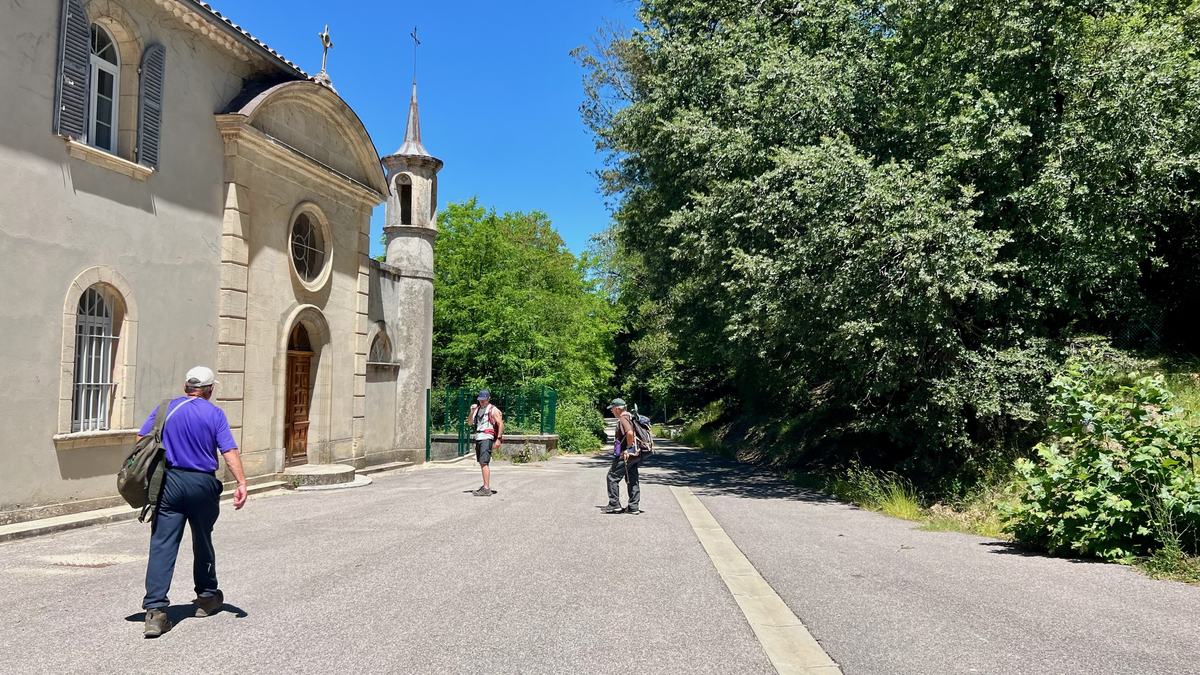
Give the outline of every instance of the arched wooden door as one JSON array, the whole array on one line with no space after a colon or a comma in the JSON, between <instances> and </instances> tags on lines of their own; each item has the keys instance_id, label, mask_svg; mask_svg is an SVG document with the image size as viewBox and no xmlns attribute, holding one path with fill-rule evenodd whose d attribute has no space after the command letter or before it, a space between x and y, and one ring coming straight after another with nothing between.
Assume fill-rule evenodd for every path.
<instances>
[{"instance_id":1,"label":"arched wooden door","mask_svg":"<svg viewBox=\"0 0 1200 675\"><path fill-rule=\"evenodd\" d=\"M289 337L286 364L285 456L285 464L290 465L307 463L307 442L312 394L312 382L311 378L313 353L307 332L301 323L297 323Z\"/></svg>"}]
</instances>

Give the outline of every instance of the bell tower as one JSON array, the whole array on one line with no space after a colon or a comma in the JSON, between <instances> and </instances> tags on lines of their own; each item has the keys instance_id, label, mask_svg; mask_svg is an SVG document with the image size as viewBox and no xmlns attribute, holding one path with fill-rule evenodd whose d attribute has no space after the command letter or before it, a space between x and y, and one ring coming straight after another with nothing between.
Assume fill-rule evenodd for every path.
<instances>
[{"instance_id":1,"label":"bell tower","mask_svg":"<svg viewBox=\"0 0 1200 675\"><path fill-rule=\"evenodd\" d=\"M434 244L437 233L437 181L443 162L429 154L422 142L419 117L416 80L414 76L404 143L396 152L380 159L386 173L387 189L384 230L386 247L385 260L379 267L383 313L397 366L395 373L394 447L405 453L401 458L418 461L427 456L425 421L428 414L426 392L431 385L432 362L434 272Z\"/></svg>"},{"instance_id":2,"label":"bell tower","mask_svg":"<svg viewBox=\"0 0 1200 675\"><path fill-rule=\"evenodd\" d=\"M437 175L443 166L443 161L430 155L422 144L420 126L416 82L414 78L404 142L395 153L382 158L389 187L384 230L386 242L386 263L395 267L433 273L433 242L436 237Z\"/></svg>"}]
</instances>

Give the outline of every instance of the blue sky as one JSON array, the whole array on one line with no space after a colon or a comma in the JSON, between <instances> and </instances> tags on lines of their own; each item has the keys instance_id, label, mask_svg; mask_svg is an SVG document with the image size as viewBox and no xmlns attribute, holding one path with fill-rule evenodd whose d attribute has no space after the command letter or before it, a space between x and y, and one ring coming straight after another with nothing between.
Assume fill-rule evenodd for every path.
<instances>
[{"instance_id":1,"label":"blue sky","mask_svg":"<svg viewBox=\"0 0 1200 675\"><path fill-rule=\"evenodd\" d=\"M568 52L576 46L588 44L606 22L632 28L637 4L631 0L526 0L518 3L472 0L413 2L302 0L211 0L212 6L313 75L320 70L321 48L318 34L328 22L334 43L328 69L336 89L360 115L381 154L397 150L403 139L413 66L411 32L415 24L422 42L418 56L418 81L423 141L427 149L447 163L439 178L439 202L461 201L476 195L482 204L502 211L538 209L547 212L569 247L577 253L586 248L588 237L609 225L610 217L591 172L602 165L591 136L582 123L577 109L583 98L580 69ZM383 214L380 206L373 219L373 255L378 253Z\"/></svg>"}]
</instances>

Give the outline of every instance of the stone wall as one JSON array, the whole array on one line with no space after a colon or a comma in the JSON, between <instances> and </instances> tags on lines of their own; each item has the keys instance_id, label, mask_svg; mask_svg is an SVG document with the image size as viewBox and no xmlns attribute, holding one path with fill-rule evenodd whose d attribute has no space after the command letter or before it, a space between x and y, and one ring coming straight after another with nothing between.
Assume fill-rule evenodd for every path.
<instances>
[{"instance_id":1,"label":"stone wall","mask_svg":"<svg viewBox=\"0 0 1200 675\"><path fill-rule=\"evenodd\" d=\"M181 394L183 373L200 363L219 371L215 402L226 411L250 475L271 475L282 468L286 339L294 323L305 322L316 351L309 461L367 463L366 428L370 214L388 191L374 146L355 113L335 93L310 82L292 81L271 89L279 95L245 102L247 81L293 77L236 46L241 45L174 0L85 0L89 14L112 31L122 59L117 153L108 153L53 134L61 2L7 3L0 24L0 57L12 95L0 99L0 165L5 167L5 190L0 191L0 329L0 362L10 380L0 391L0 418L12 422L0 460L0 511L59 502L110 497L116 492L113 477L147 413L163 398ZM120 296L113 419L106 431L71 433L76 303L93 283ZM160 165L154 170L133 163L140 50L155 42L167 48ZM299 209L311 209L324 226L331 260L323 277L308 285L297 280L287 246L290 223ZM383 461L398 447L424 457L423 386L415 410L408 393L400 400L415 416L375 459ZM403 327L406 305L397 303L389 321ZM428 353L411 357L417 373L428 370ZM415 293L420 309L433 301L429 293ZM247 107L226 114L234 101Z\"/></svg>"},{"instance_id":2,"label":"stone wall","mask_svg":"<svg viewBox=\"0 0 1200 675\"><path fill-rule=\"evenodd\" d=\"M375 339L382 335L391 346L390 366L373 366L368 389L367 410L387 415L384 419L368 417L369 435L365 453L382 458L390 455L408 461L425 461L426 392L430 385L432 364L430 344L432 332L433 292L432 270L426 269L400 268L371 260L369 274L369 307L367 319L373 328L370 338Z\"/></svg>"},{"instance_id":3,"label":"stone wall","mask_svg":"<svg viewBox=\"0 0 1200 675\"><path fill-rule=\"evenodd\" d=\"M0 247L5 265L0 266L0 361L8 380L0 395L0 418L9 422L0 463L0 509L113 495L115 470L150 409L162 398L180 393L182 376L192 364L216 364L218 290L220 283L223 147L211 115L235 97L252 68L199 38L150 0L109 0L87 3L95 19L104 18L120 43L123 60L117 155L111 155L60 138L52 132L61 2L5 3L0 24L0 58L9 95L0 98L0 166L5 167L4 190L0 191ZM127 310L119 344L118 417L107 433L70 433L75 301L91 282L120 291ZM152 172L131 162L133 131L128 124L136 105L136 78L137 50L156 41L168 48L160 165Z\"/></svg>"},{"instance_id":4,"label":"stone wall","mask_svg":"<svg viewBox=\"0 0 1200 675\"><path fill-rule=\"evenodd\" d=\"M496 459L518 462L535 461L544 460L557 454L558 435L510 434L504 436L504 441L499 452L494 452L492 456ZM457 458L458 438L457 434L432 434L431 453L433 461ZM467 445L467 455L473 458L475 446L468 440Z\"/></svg>"}]
</instances>

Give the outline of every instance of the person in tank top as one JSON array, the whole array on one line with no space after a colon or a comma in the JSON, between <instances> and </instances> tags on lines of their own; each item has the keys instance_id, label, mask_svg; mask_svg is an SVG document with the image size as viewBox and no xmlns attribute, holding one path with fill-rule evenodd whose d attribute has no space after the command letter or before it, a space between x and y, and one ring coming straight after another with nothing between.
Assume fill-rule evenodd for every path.
<instances>
[{"instance_id":1,"label":"person in tank top","mask_svg":"<svg viewBox=\"0 0 1200 675\"><path fill-rule=\"evenodd\" d=\"M485 389L479 393L476 404L471 407L467 420L468 425L471 430L471 440L475 447L477 461L480 465L482 476L482 486L472 493L476 496L489 496L493 494L490 481L490 464L492 451L501 449L504 425L503 415L499 408L491 404L489 390Z\"/></svg>"}]
</instances>

